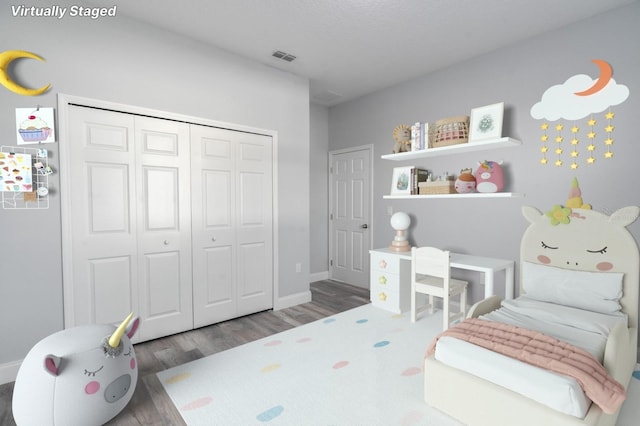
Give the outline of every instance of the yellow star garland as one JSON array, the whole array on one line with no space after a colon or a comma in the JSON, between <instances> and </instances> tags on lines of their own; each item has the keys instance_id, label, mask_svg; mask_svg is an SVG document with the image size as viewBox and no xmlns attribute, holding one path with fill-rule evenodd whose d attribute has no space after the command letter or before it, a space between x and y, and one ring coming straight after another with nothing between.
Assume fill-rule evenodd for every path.
<instances>
[{"instance_id":1,"label":"yellow star garland","mask_svg":"<svg viewBox=\"0 0 640 426\"><path fill-rule=\"evenodd\" d=\"M610 109L605 115L605 117L608 121L608 125L604 128L607 133L607 137L604 141L605 147L606 145L607 150L603 156L608 159L613 157L613 154L611 150L611 146L613 143L613 139L611 135L614 129L612 122L614 114Z\"/></svg>"},{"instance_id":2,"label":"yellow star garland","mask_svg":"<svg viewBox=\"0 0 640 426\"><path fill-rule=\"evenodd\" d=\"M542 152L542 157L540 160L540 164L545 165L546 165L548 161L546 157L546 154L548 150L546 143L548 140L548 136L546 132L549 126L547 122L543 122L540 127L543 132L543 133L540 138L541 141L543 145L540 149L541 154Z\"/></svg>"}]
</instances>

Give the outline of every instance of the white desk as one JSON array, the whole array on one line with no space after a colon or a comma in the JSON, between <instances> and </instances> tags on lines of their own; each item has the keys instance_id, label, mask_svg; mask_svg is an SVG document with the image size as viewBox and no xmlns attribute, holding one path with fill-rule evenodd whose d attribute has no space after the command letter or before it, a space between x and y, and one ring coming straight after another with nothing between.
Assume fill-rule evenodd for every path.
<instances>
[{"instance_id":1,"label":"white desk","mask_svg":"<svg viewBox=\"0 0 640 426\"><path fill-rule=\"evenodd\" d=\"M371 298L372 302L395 312L401 312L407 310L407 294L410 298L410 272L411 252L395 252L387 248L370 250L371 258ZM451 253L451 268L475 271L484 273L485 298L495 294L494 283L495 272L505 270L505 299L514 299L514 261L480 256Z\"/></svg>"}]
</instances>

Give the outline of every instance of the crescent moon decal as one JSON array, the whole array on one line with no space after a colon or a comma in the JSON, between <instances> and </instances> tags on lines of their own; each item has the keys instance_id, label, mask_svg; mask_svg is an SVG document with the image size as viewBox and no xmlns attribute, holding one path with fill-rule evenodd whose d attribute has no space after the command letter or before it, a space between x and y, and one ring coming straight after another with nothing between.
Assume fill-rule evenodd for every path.
<instances>
[{"instance_id":1,"label":"crescent moon decal","mask_svg":"<svg viewBox=\"0 0 640 426\"><path fill-rule=\"evenodd\" d=\"M20 58L29 58L44 61L43 58L33 53L19 50L9 50L0 53L0 84L17 94L28 96L37 96L47 91L51 85L49 84L38 89L34 89L26 88L18 84L11 79L7 72L7 69L11 62Z\"/></svg>"},{"instance_id":2,"label":"crescent moon decal","mask_svg":"<svg viewBox=\"0 0 640 426\"><path fill-rule=\"evenodd\" d=\"M588 96L596 93L604 88L609 82L612 76L612 69L609 63L603 60L597 59L592 60L600 69L600 76L598 80L589 88L583 91L573 93L578 96Z\"/></svg>"}]
</instances>

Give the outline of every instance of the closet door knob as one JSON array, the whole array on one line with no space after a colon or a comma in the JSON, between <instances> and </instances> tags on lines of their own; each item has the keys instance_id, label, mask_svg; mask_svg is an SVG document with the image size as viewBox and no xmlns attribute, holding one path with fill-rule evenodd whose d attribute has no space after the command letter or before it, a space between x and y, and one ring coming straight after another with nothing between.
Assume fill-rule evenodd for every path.
<instances>
[{"instance_id":1,"label":"closet door knob","mask_svg":"<svg viewBox=\"0 0 640 426\"><path fill-rule=\"evenodd\" d=\"M211 239L212 242L215 242L216 240L215 236L214 238L213 236Z\"/></svg>"},{"instance_id":2,"label":"closet door knob","mask_svg":"<svg viewBox=\"0 0 640 426\"><path fill-rule=\"evenodd\" d=\"M169 243L169 240L164 240L164 245L169 245L170 241Z\"/></svg>"}]
</instances>

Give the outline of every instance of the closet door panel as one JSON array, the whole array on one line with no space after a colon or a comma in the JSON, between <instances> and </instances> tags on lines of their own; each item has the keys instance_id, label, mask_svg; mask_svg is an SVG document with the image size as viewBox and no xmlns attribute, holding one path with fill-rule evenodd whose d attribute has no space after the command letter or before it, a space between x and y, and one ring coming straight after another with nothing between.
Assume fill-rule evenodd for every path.
<instances>
[{"instance_id":1,"label":"closet door panel","mask_svg":"<svg viewBox=\"0 0 640 426\"><path fill-rule=\"evenodd\" d=\"M191 258L190 195L190 181L189 124L144 117L135 117L135 124L137 155L136 162L140 176L137 180L138 224L138 256L141 260L139 270L140 312L145 329L139 329L144 340L150 339L190 329L193 325Z\"/></svg>"},{"instance_id":2,"label":"closet door panel","mask_svg":"<svg viewBox=\"0 0 640 426\"><path fill-rule=\"evenodd\" d=\"M268 136L244 133L237 133L236 138L239 153L236 162L236 174L239 185L238 191L236 241L239 248L237 267L239 277L237 286L238 308L239 315L273 308L273 266L272 183L272 139Z\"/></svg>"},{"instance_id":3,"label":"closet door panel","mask_svg":"<svg viewBox=\"0 0 640 426\"><path fill-rule=\"evenodd\" d=\"M135 153L133 149L134 125L132 116L106 111L70 106L69 113L68 162L73 166L63 169L61 180L65 182L68 190L65 195L73 207L67 212L68 222L73 229L68 238L72 260L69 275L65 277L65 327L96 323L118 323L132 311L138 311L138 277L135 267L138 255L136 248L137 231L135 193Z\"/></svg>"},{"instance_id":4,"label":"closet door panel","mask_svg":"<svg viewBox=\"0 0 640 426\"><path fill-rule=\"evenodd\" d=\"M191 130L192 206L192 217L194 321L196 327L226 320L236 316L236 271L234 266L236 257L235 234L236 219L235 214L236 187L234 167L234 159L235 147L231 137L233 132L201 126L192 125Z\"/></svg>"}]
</instances>

